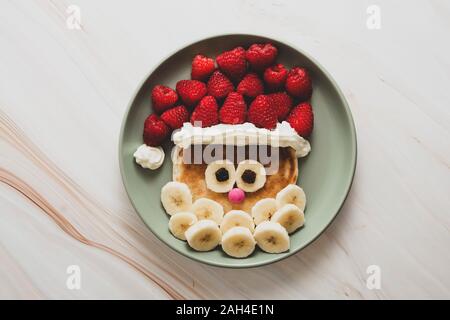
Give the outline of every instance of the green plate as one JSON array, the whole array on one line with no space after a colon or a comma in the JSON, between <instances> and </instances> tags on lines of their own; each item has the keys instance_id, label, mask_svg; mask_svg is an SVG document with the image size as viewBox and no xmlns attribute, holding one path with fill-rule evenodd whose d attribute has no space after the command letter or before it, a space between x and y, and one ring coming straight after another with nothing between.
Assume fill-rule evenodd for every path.
<instances>
[{"instance_id":1,"label":"green plate","mask_svg":"<svg viewBox=\"0 0 450 320\"><path fill-rule=\"evenodd\" d=\"M151 72L139 88L125 114L120 135L119 156L122 178L129 197L135 209L149 228L159 239L178 252L190 258L211 265L236 268L261 266L280 260L293 254L305 247L318 237L334 219L344 202L351 186L355 170L357 149L355 128L349 108L339 88L326 71L313 59L298 49L284 43L269 38L251 35L232 34L213 37L192 44L179 50L161 62L157 68ZM171 143L165 145L166 158L162 167L154 171L143 169L134 162L133 154L137 147L143 143L142 138L143 122L151 111L150 92L154 85L163 84L174 88L177 81L190 78L191 61L195 54L199 53L215 57L221 52L239 46L247 47L253 43L271 42L279 48L278 61L289 67L299 65L307 68L313 79L313 92L312 101L315 117L315 128L310 140L312 151L307 157L299 160L299 176L298 183L304 190L307 196L306 221L305 226L291 236L291 246L288 252L280 254L267 254L258 249L249 257L241 260L229 257L219 248L209 252L195 252L184 242L173 237L168 230L168 218L160 202L160 191L163 185L172 179L172 163L170 159Z\"/></svg>"}]
</instances>

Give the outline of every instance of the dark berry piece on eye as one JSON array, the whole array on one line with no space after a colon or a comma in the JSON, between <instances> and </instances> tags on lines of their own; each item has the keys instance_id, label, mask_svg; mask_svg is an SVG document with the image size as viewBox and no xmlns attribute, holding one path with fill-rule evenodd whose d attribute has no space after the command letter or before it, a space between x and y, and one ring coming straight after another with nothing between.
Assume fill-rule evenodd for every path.
<instances>
[{"instance_id":1,"label":"dark berry piece on eye","mask_svg":"<svg viewBox=\"0 0 450 320\"><path fill-rule=\"evenodd\" d=\"M245 183L249 184L253 184L255 182L256 178L256 173L253 171L248 169L244 171L242 175L242 179Z\"/></svg>"},{"instance_id":2,"label":"dark berry piece on eye","mask_svg":"<svg viewBox=\"0 0 450 320\"><path fill-rule=\"evenodd\" d=\"M217 170L215 174L217 181L222 182L227 181L229 178L229 172L225 168L221 168Z\"/></svg>"}]
</instances>

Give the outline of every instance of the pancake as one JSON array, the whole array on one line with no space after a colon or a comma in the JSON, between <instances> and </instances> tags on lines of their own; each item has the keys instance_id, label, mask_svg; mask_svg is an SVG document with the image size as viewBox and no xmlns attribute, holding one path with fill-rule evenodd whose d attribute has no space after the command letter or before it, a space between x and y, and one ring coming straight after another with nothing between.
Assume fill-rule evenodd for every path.
<instances>
[{"instance_id":1,"label":"pancake","mask_svg":"<svg viewBox=\"0 0 450 320\"><path fill-rule=\"evenodd\" d=\"M205 172L207 165L202 162L198 164L192 164L193 161L182 161L186 158L186 154L191 154L188 149L183 149L175 146L172 157L173 165L173 180L187 184L192 192L193 200L204 197L217 201L224 207L225 212L232 210L243 210L250 213L253 206L258 200L265 198L275 198L276 194L287 185L296 183L298 175L298 161L294 149L290 147L278 148L279 153L278 170L274 174L268 175L265 185L256 192L247 192L245 199L242 203L237 204L231 203L228 199L228 193L217 193L207 189L205 179ZM236 158L230 159L224 150L225 156L236 164ZM264 167L270 167L271 163L267 163ZM248 146L245 154L248 156Z\"/></svg>"}]
</instances>

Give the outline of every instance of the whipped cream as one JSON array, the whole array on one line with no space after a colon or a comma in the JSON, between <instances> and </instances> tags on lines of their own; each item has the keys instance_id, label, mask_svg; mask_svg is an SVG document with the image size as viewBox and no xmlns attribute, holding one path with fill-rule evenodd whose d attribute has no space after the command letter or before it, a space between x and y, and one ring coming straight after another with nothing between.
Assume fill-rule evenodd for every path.
<instances>
[{"instance_id":1,"label":"whipped cream","mask_svg":"<svg viewBox=\"0 0 450 320\"><path fill-rule=\"evenodd\" d=\"M184 123L183 127L174 132L172 139L175 145L184 149L195 144L218 144L242 146L247 145L269 145L275 147L292 147L296 152L296 157L304 157L310 152L311 147L308 141L302 137L292 128L288 122L284 121L278 124L274 130L270 130L263 128L258 128L252 123L247 123L235 125L221 124L205 128L195 127L190 123Z\"/></svg>"},{"instance_id":2,"label":"whipped cream","mask_svg":"<svg viewBox=\"0 0 450 320\"><path fill-rule=\"evenodd\" d=\"M148 146L145 144L141 144L143 145L139 146L134 154L135 160L141 167L146 168L153 170L157 169L161 166L163 162L165 157L165 153L161 147L154 147Z\"/></svg>"}]
</instances>

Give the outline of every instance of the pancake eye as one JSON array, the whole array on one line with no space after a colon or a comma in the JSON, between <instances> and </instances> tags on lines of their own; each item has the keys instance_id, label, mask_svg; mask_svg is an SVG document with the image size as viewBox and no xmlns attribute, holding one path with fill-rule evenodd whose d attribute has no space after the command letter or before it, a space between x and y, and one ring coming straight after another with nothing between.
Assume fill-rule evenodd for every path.
<instances>
[{"instance_id":1,"label":"pancake eye","mask_svg":"<svg viewBox=\"0 0 450 320\"><path fill-rule=\"evenodd\" d=\"M246 192L254 192L258 190L263 187L266 181L266 172L264 166L260 163L254 160L245 160L240 162L237 168L236 173L236 180L237 186L241 189Z\"/></svg>"},{"instance_id":2,"label":"pancake eye","mask_svg":"<svg viewBox=\"0 0 450 320\"><path fill-rule=\"evenodd\" d=\"M219 168L215 173L216 180L219 182L223 182L228 180L229 178L229 173L227 169L223 167L221 168Z\"/></svg>"},{"instance_id":3,"label":"pancake eye","mask_svg":"<svg viewBox=\"0 0 450 320\"><path fill-rule=\"evenodd\" d=\"M248 169L246 169L242 174L242 176L241 177L244 182L248 184L253 184L255 182L257 174L252 170Z\"/></svg>"},{"instance_id":4,"label":"pancake eye","mask_svg":"<svg viewBox=\"0 0 450 320\"><path fill-rule=\"evenodd\" d=\"M205 171L205 180L207 188L214 192L221 193L225 193L229 191L233 188L235 181L236 174L234 165L231 161L227 160L219 160L209 163Z\"/></svg>"}]
</instances>

